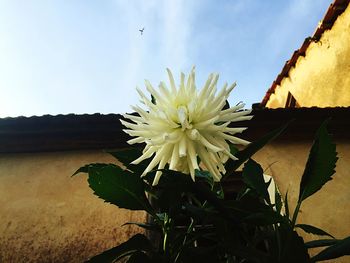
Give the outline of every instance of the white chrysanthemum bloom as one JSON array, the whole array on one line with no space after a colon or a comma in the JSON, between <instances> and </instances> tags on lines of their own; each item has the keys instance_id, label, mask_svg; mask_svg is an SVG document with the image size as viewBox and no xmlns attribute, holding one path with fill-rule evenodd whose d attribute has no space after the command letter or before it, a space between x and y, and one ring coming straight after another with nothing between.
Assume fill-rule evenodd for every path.
<instances>
[{"instance_id":1,"label":"white chrysanthemum bloom","mask_svg":"<svg viewBox=\"0 0 350 263\"><path fill-rule=\"evenodd\" d=\"M195 169L199 169L198 156L205 167L212 174L214 181L219 181L225 171L224 164L229 158L236 159L230 152L229 143L245 145L249 142L233 135L241 132L247 128L231 128L227 126L232 122L249 120L254 116L247 116L252 110L240 110L245 106L242 102L233 107L223 110L227 99L235 84L228 87L226 83L222 90L217 93L218 74L210 74L202 90L197 90L195 84L195 72L193 68L186 82L185 76L182 72L179 88L177 88L171 72L167 69L170 82L170 89L167 88L165 83L161 81L158 91L153 88L149 81L145 81L147 89L156 101L152 102L141 90L137 89L143 104L147 107L147 111L138 106L131 108L139 114L138 116L128 114L122 115L133 122L121 120L122 124L129 129L124 130L128 135L137 137L128 141L128 144L147 143L142 155L131 163L137 164L146 159L153 157L147 168L143 171L142 177L155 168L162 169L168 164L170 169L190 174L193 180L195 179ZM161 171L157 171L152 185L157 184L161 175Z\"/></svg>"}]
</instances>

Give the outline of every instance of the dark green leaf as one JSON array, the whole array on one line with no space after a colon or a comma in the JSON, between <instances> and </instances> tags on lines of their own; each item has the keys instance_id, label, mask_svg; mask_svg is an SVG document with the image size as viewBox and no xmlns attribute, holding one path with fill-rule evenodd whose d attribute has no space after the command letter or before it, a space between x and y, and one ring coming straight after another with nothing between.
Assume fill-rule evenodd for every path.
<instances>
[{"instance_id":1,"label":"dark green leaf","mask_svg":"<svg viewBox=\"0 0 350 263\"><path fill-rule=\"evenodd\" d=\"M302 178L300 185L299 202L301 202L322 188L323 185L332 179L332 175L334 174L337 158L336 146L332 141L327 131L326 126L329 120L323 122L316 134L315 139L310 152Z\"/></svg>"},{"instance_id":2,"label":"dark green leaf","mask_svg":"<svg viewBox=\"0 0 350 263\"><path fill-rule=\"evenodd\" d=\"M87 262L96 263L110 263L129 255L137 251L152 251L152 246L150 242L144 235L140 234L137 234L131 238L127 241L123 243L118 246L108 250L88 260Z\"/></svg>"},{"instance_id":3,"label":"dark green leaf","mask_svg":"<svg viewBox=\"0 0 350 263\"><path fill-rule=\"evenodd\" d=\"M184 193L190 192L190 188L193 182L190 176L179 172L170 170L164 169L161 177L158 184L154 189L154 193L156 197L155 202L161 211L169 212L170 209L176 209L180 208L180 204L182 201L182 197Z\"/></svg>"},{"instance_id":4,"label":"dark green leaf","mask_svg":"<svg viewBox=\"0 0 350 263\"><path fill-rule=\"evenodd\" d=\"M270 220L273 222L278 221L282 221L281 216L274 211L272 211L270 207L253 196L246 195L243 199L237 200L228 200L224 202L225 208L229 209L230 213L240 220L242 221L244 220L251 224L261 225L266 225L266 221ZM265 214L268 218L260 222L261 219Z\"/></svg>"},{"instance_id":5,"label":"dark green leaf","mask_svg":"<svg viewBox=\"0 0 350 263\"><path fill-rule=\"evenodd\" d=\"M278 190L277 185L275 185L275 206L276 212L280 214L282 209L283 204L281 194L280 196L279 189Z\"/></svg>"},{"instance_id":6,"label":"dark green leaf","mask_svg":"<svg viewBox=\"0 0 350 263\"><path fill-rule=\"evenodd\" d=\"M303 241L302 237L299 236L296 231L294 231L288 226L286 227L282 226L278 228L280 235L281 245L282 247L280 257L278 261L276 262L291 263L297 263L301 262L305 263L310 262L310 258L306 248Z\"/></svg>"},{"instance_id":7,"label":"dark green leaf","mask_svg":"<svg viewBox=\"0 0 350 263\"><path fill-rule=\"evenodd\" d=\"M239 150L238 149L234 144L230 143L229 142L230 152L231 154L235 156L237 152L238 154Z\"/></svg>"},{"instance_id":8,"label":"dark green leaf","mask_svg":"<svg viewBox=\"0 0 350 263\"><path fill-rule=\"evenodd\" d=\"M91 163L93 164L89 164L81 167L71 176L74 176L78 174L79 173L88 173L90 167L91 168L95 168L99 169L107 166L116 166L113 164L97 163Z\"/></svg>"},{"instance_id":9,"label":"dark green leaf","mask_svg":"<svg viewBox=\"0 0 350 263\"><path fill-rule=\"evenodd\" d=\"M230 108L230 105L227 99L224 106L222 109L223 110L225 110Z\"/></svg>"},{"instance_id":10,"label":"dark green leaf","mask_svg":"<svg viewBox=\"0 0 350 263\"><path fill-rule=\"evenodd\" d=\"M303 224L298 224L294 226L297 227L298 227L305 231L305 232L317 235L324 236L328 236L334 238L334 237L321 229L318 228L311 225Z\"/></svg>"},{"instance_id":11,"label":"dark green leaf","mask_svg":"<svg viewBox=\"0 0 350 263\"><path fill-rule=\"evenodd\" d=\"M192 183L188 185L191 187L191 192L201 199L205 200L211 205L219 212L221 213L221 216L225 217L230 220L235 221L235 218L230 217L230 212L228 208L224 206L224 200L218 198L218 196L214 193L209 188L204 185L203 185L196 183Z\"/></svg>"},{"instance_id":12,"label":"dark green leaf","mask_svg":"<svg viewBox=\"0 0 350 263\"><path fill-rule=\"evenodd\" d=\"M250 188L255 190L259 195L261 197L266 200L269 204L270 202L269 194L267 189L268 187L264 180L263 171L263 170L260 165L251 159L249 159L244 166L242 175L243 179L243 180Z\"/></svg>"},{"instance_id":13,"label":"dark green leaf","mask_svg":"<svg viewBox=\"0 0 350 263\"><path fill-rule=\"evenodd\" d=\"M272 131L256 141L253 142L249 144L246 148L241 151L238 152L234 155L239 159L235 161L234 160L230 159L226 162L225 168L227 172L226 175L230 175L240 166L268 143L280 135L286 128L289 125L290 121L281 127Z\"/></svg>"},{"instance_id":14,"label":"dark green leaf","mask_svg":"<svg viewBox=\"0 0 350 263\"><path fill-rule=\"evenodd\" d=\"M137 251L131 255L127 262L128 263L152 263L151 259L143 252L139 251Z\"/></svg>"},{"instance_id":15,"label":"dark green leaf","mask_svg":"<svg viewBox=\"0 0 350 263\"><path fill-rule=\"evenodd\" d=\"M88 179L89 185L94 191L94 194L108 202L117 205L118 207L133 210L145 210L152 214L152 209L146 197L144 183L140 177L117 166L105 166L107 167L97 168L93 167L89 169L89 175Z\"/></svg>"},{"instance_id":16,"label":"dark green leaf","mask_svg":"<svg viewBox=\"0 0 350 263\"><path fill-rule=\"evenodd\" d=\"M240 245L236 246L228 246L227 250L229 254L235 257L243 258L245 260L239 261L242 262L258 263L263 262L271 262L268 256L263 252L252 247L247 247ZM233 261L227 261L230 262L235 262ZM217 261L215 262L219 262L221 261Z\"/></svg>"},{"instance_id":17,"label":"dark green leaf","mask_svg":"<svg viewBox=\"0 0 350 263\"><path fill-rule=\"evenodd\" d=\"M258 225L256 226L270 225L278 223L284 222L284 217L274 211L269 210L265 210L260 212L251 214L245 218L243 219L247 222L251 224Z\"/></svg>"},{"instance_id":18,"label":"dark green leaf","mask_svg":"<svg viewBox=\"0 0 350 263\"><path fill-rule=\"evenodd\" d=\"M184 212L185 212L191 216L191 218L197 218L201 220L207 219L210 218L214 218L220 216L217 212L207 208L198 207L188 203L184 203L183 206Z\"/></svg>"},{"instance_id":19,"label":"dark green leaf","mask_svg":"<svg viewBox=\"0 0 350 263\"><path fill-rule=\"evenodd\" d=\"M288 192L287 190L284 201L285 211L286 216L289 220L290 211L289 211L288 196Z\"/></svg>"},{"instance_id":20,"label":"dark green leaf","mask_svg":"<svg viewBox=\"0 0 350 263\"><path fill-rule=\"evenodd\" d=\"M308 249L311 248L321 247L330 246L335 244L340 241L336 239L323 239L319 240L315 240L311 241L305 243L305 245Z\"/></svg>"},{"instance_id":21,"label":"dark green leaf","mask_svg":"<svg viewBox=\"0 0 350 263\"><path fill-rule=\"evenodd\" d=\"M184 262L188 263L189 262L193 263L214 262L219 262L217 252L215 247L191 247L187 246L189 247L184 247L184 248L179 258L178 262Z\"/></svg>"},{"instance_id":22,"label":"dark green leaf","mask_svg":"<svg viewBox=\"0 0 350 263\"><path fill-rule=\"evenodd\" d=\"M143 151L139 148L133 147L131 148L121 149L113 151L109 151L108 153L110 154L123 164L126 167L130 170L136 173L141 174L146 168L149 162L150 161L146 160L143 161L137 165L134 165L130 163L135 160L141 156Z\"/></svg>"},{"instance_id":23,"label":"dark green leaf","mask_svg":"<svg viewBox=\"0 0 350 263\"><path fill-rule=\"evenodd\" d=\"M318 254L312 258L313 263L314 262L332 259L341 257L346 255L350 255L350 237L348 237L344 239L339 241L335 244L325 249Z\"/></svg>"},{"instance_id":24,"label":"dark green leaf","mask_svg":"<svg viewBox=\"0 0 350 263\"><path fill-rule=\"evenodd\" d=\"M197 178L202 179L206 182L212 186L214 183L213 176L209 173L211 172L205 171L201 171L196 169L195 172L195 177L199 177Z\"/></svg>"},{"instance_id":25,"label":"dark green leaf","mask_svg":"<svg viewBox=\"0 0 350 263\"><path fill-rule=\"evenodd\" d=\"M125 223L121 226L131 225L135 225L147 230L151 231L155 231L160 232L161 230L159 226L155 224L150 224L135 222L129 222Z\"/></svg>"},{"instance_id":26,"label":"dark green leaf","mask_svg":"<svg viewBox=\"0 0 350 263\"><path fill-rule=\"evenodd\" d=\"M155 97L151 94L151 102L155 105L156 105L156 101Z\"/></svg>"}]
</instances>

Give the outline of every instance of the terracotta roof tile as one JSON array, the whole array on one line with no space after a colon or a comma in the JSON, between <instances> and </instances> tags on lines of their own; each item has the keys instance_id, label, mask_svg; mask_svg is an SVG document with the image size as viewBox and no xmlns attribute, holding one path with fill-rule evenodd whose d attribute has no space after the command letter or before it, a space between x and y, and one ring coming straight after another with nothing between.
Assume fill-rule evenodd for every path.
<instances>
[{"instance_id":1,"label":"terracotta roof tile","mask_svg":"<svg viewBox=\"0 0 350 263\"><path fill-rule=\"evenodd\" d=\"M293 53L292 57L286 62L282 70L266 93L260 105L265 107L272 93L274 93L276 86L280 84L283 79L289 75L289 70L296 65L297 60L301 56L305 56L305 53L310 44L311 43L319 40L325 30L331 29L338 16L343 13L349 4L350 0L335 0L329 7L323 19L319 25L316 29L312 37L309 37L305 39L301 47Z\"/></svg>"}]
</instances>

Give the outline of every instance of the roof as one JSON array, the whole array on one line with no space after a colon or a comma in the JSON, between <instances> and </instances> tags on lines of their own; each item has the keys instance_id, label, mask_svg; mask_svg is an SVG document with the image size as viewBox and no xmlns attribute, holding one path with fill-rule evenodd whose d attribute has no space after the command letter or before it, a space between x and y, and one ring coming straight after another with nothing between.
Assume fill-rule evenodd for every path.
<instances>
[{"instance_id":1,"label":"roof","mask_svg":"<svg viewBox=\"0 0 350 263\"><path fill-rule=\"evenodd\" d=\"M100 114L84 115L77 115L71 114L53 116L49 115L38 117L21 117L0 119L0 153L28 153L45 152L108 149L124 148L129 146L126 142L130 137L122 131L123 127L118 119L124 118L118 114L112 114L104 115ZM350 140L350 123L345 121L350 119L350 107L345 108L339 107L335 108L290 108L272 109L262 108L253 110L254 119L234 124L239 127L249 127L240 137L247 139L252 141L264 135L273 129L281 126L289 120L294 119L285 133L278 138L276 142L285 142L305 140L311 141L316 130L324 120L330 117L332 118L329 125L330 132L338 140Z\"/></svg>"},{"instance_id":2,"label":"roof","mask_svg":"<svg viewBox=\"0 0 350 263\"><path fill-rule=\"evenodd\" d=\"M350 2L350 0L334 0L332 4L329 7L323 19L315 31L312 37L307 37L304 41L301 47L293 53L292 57L286 62L282 70L277 77L273 82L271 86L266 93L261 103L261 106L265 106L267 103L270 97L275 91L276 87L281 84L281 82L284 78L288 77L290 69L295 66L297 61L300 56L304 56L307 49L311 43L319 41L324 31L331 29L334 23L340 14L341 15L345 10Z\"/></svg>"}]
</instances>

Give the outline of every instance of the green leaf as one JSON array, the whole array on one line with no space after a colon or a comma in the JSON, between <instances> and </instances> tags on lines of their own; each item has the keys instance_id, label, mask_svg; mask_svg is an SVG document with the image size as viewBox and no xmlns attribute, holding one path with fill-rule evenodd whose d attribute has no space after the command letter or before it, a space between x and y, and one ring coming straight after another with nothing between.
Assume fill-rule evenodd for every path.
<instances>
[{"instance_id":1,"label":"green leaf","mask_svg":"<svg viewBox=\"0 0 350 263\"><path fill-rule=\"evenodd\" d=\"M214 180L212 175L207 171L203 171L196 169L195 172L195 177L197 177L204 180L206 182L210 185L212 186L214 184Z\"/></svg>"},{"instance_id":2,"label":"green leaf","mask_svg":"<svg viewBox=\"0 0 350 263\"><path fill-rule=\"evenodd\" d=\"M191 218L194 218L202 220L210 218L213 218L220 217L220 215L218 212L214 211L209 208L198 207L188 203L184 203L183 205L183 209L185 213L191 216Z\"/></svg>"},{"instance_id":3,"label":"green leaf","mask_svg":"<svg viewBox=\"0 0 350 263\"><path fill-rule=\"evenodd\" d=\"M288 192L287 190L284 201L285 209L286 216L289 220L290 211L289 211L288 196Z\"/></svg>"},{"instance_id":4,"label":"green leaf","mask_svg":"<svg viewBox=\"0 0 350 263\"><path fill-rule=\"evenodd\" d=\"M279 190L276 184L275 185L275 208L277 213L280 214L281 214L282 207L283 205L282 198L279 192Z\"/></svg>"},{"instance_id":5,"label":"green leaf","mask_svg":"<svg viewBox=\"0 0 350 263\"><path fill-rule=\"evenodd\" d=\"M188 247L184 247L182 252L177 262L192 262L196 263L201 262L220 262L217 254L216 247L211 246L203 247L194 247L186 246Z\"/></svg>"},{"instance_id":6,"label":"green leaf","mask_svg":"<svg viewBox=\"0 0 350 263\"><path fill-rule=\"evenodd\" d=\"M230 108L230 105L227 99L224 106L222 109L223 110L225 110Z\"/></svg>"},{"instance_id":7,"label":"green leaf","mask_svg":"<svg viewBox=\"0 0 350 263\"><path fill-rule=\"evenodd\" d=\"M211 189L202 184L194 183L192 182L188 185L192 188L190 188L191 192L195 194L199 199L201 199L205 200L210 204L219 212L221 216L231 220L236 221L236 219L231 217L229 209L225 206L224 205L224 200L218 198L218 197L215 193L211 191Z\"/></svg>"},{"instance_id":8,"label":"green leaf","mask_svg":"<svg viewBox=\"0 0 350 263\"><path fill-rule=\"evenodd\" d=\"M294 226L297 227L298 227L305 231L307 233L309 233L322 236L328 236L334 238L333 236L326 232L321 229L318 228L311 225L303 224L298 224Z\"/></svg>"},{"instance_id":9,"label":"green leaf","mask_svg":"<svg viewBox=\"0 0 350 263\"><path fill-rule=\"evenodd\" d=\"M270 203L270 199L269 194L267 189L268 185L265 183L263 174L263 170L260 165L251 159L249 159L244 166L242 175L243 179L243 180L250 188L255 190L258 194L258 195L264 199L269 203Z\"/></svg>"},{"instance_id":10,"label":"green leaf","mask_svg":"<svg viewBox=\"0 0 350 263\"><path fill-rule=\"evenodd\" d=\"M270 225L283 222L285 221L283 217L279 214L274 211L269 210L265 210L257 213L251 214L245 218L243 219L247 222L251 224L253 224L257 226Z\"/></svg>"},{"instance_id":11,"label":"green leaf","mask_svg":"<svg viewBox=\"0 0 350 263\"><path fill-rule=\"evenodd\" d=\"M128 263L152 263L151 259L143 252L139 251L137 251L131 255L127 262Z\"/></svg>"},{"instance_id":12,"label":"green leaf","mask_svg":"<svg viewBox=\"0 0 350 263\"><path fill-rule=\"evenodd\" d=\"M274 130L257 140L251 143L243 150L236 153L235 156L239 159L234 161L235 160L229 159L226 163L225 168L227 172L226 176L233 174L234 171L240 166L268 143L277 137L284 131L291 121L290 121L286 123L286 124L279 128Z\"/></svg>"},{"instance_id":13,"label":"green leaf","mask_svg":"<svg viewBox=\"0 0 350 263\"><path fill-rule=\"evenodd\" d=\"M96 263L107 263L114 262L137 251L151 251L153 250L152 246L150 242L144 235L140 234L136 234L127 241L123 243L118 246L108 250L88 260L87 262Z\"/></svg>"},{"instance_id":14,"label":"green leaf","mask_svg":"<svg viewBox=\"0 0 350 263\"><path fill-rule=\"evenodd\" d=\"M94 194L108 202L117 205L118 207L133 210L145 210L150 213L154 213L149 203L145 194L145 184L139 176L115 166L106 166L101 168L91 167L88 172L89 174L88 180L90 188L94 190Z\"/></svg>"},{"instance_id":15,"label":"green leaf","mask_svg":"<svg viewBox=\"0 0 350 263\"><path fill-rule=\"evenodd\" d=\"M145 160L138 164L136 165L130 163L135 160L141 156L143 151L139 148L133 147L131 148L121 149L113 151L108 151L109 155L110 154L123 164L126 167L130 170L136 173L141 174L146 168L149 162L149 160Z\"/></svg>"},{"instance_id":16,"label":"green leaf","mask_svg":"<svg viewBox=\"0 0 350 263\"><path fill-rule=\"evenodd\" d=\"M278 256L280 257L278 261L275 262L291 263L304 262L302 263L310 262L310 258L306 248L303 241L302 237L299 236L296 231L293 231L289 226L285 227L281 225L278 229L280 234L281 246L281 254Z\"/></svg>"},{"instance_id":17,"label":"green leaf","mask_svg":"<svg viewBox=\"0 0 350 263\"><path fill-rule=\"evenodd\" d=\"M121 226L131 225L135 225L147 230L152 231L161 232L161 228L157 225L155 224L151 224L135 222L128 222L126 223L125 223Z\"/></svg>"},{"instance_id":18,"label":"green leaf","mask_svg":"<svg viewBox=\"0 0 350 263\"><path fill-rule=\"evenodd\" d=\"M328 120L324 121L316 133L314 142L311 149L301 181L300 185L299 200L298 202L301 202L322 188L323 185L332 179L332 175L335 173L335 169L337 158L336 146L332 141L326 129L326 127Z\"/></svg>"},{"instance_id":19,"label":"green leaf","mask_svg":"<svg viewBox=\"0 0 350 263\"><path fill-rule=\"evenodd\" d=\"M174 212L181 207L182 197L184 193L190 192L190 187L193 182L190 176L176 171L164 169L162 171L163 173L161 177L157 186L153 188L155 197L155 204L159 207L160 211L164 212L168 212L171 210L175 209Z\"/></svg>"},{"instance_id":20,"label":"green leaf","mask_svg":"<svg viewBox=\"0 0 350 263\"><path fill-rule=\"evenodd\" d=\"M261 225L272 224L278 222L284 221L284 218L271 209L270 207L259 199L254 196L248 194L239 200L225 200L224 204L226 208L230 211L231 215L236 217L240 221L244 221L250 224Z\"/></svg>"},{"instance_id":21,"label":"green leaf","mask_svg":"<svg viewBox=\"0 0 350 263\"><path fill-rule=\"evenodd\" d=\"M341 257L346 255L350 255L350 237L348 237L344 239L339 241L335 244L325 249L318 254L316 256L312 257L312 261L314 262L332 259Z\"/></svg>"},{"instance_id":22,"label":"green leaf","mask_svg":"<svg viewBox=\"0 0 350 263\"><path fill-rule=\"evenodd\" d=\"M78 174L79 173L88 173L89 169L92 168L98 168L96 169L102 168L108 166L116 166L113 164L97 163L91 163L93 164L89 164L81 167L71 176L74 176Z\"/></svg>"},{"instance_id":23,"label":"green leaf","mask_svg":"<svg viewBox=\"0 0 350 263\"><path fill-rule=\"evenodd\" d=\"M335 244L339 242L339 240L335 239L322 239L320 240L316 240L310 241L305 243L305 245L308 249L311 248L321 247L330 246Z\"/></svg>"},{"instance_id":24,"label":"green leaf","mask_svg":"<svg viewBox=\"0 0 350 263\"><path fill-rule=\"evenodd\" d=\"M155 105L156 105L156 101L155 97L151 94L151 102Z\"/></svg>"},{"instance_id":25,"label":"green leaf","mask_svg":"<svg viewBox=\"0 0 350 263\"><path fill-rule=\"evenodd\" d=\"M243 260L238 262L247 262L254 263L267 262L271 262L266 254L266 253L252 247L248 247L240 245L230 245L232 246L227 245L227 250L229 255L240 258L243 258ZM221 261L209 261L212 262L223 262ZM236 262L234 261L224 261L227 262ZM201 262L210 262L204 260Z\"/></svg>"},{"instance_id":26,"label":"green leaf","mask_svg":"<svg viewBox=\"0 0 350 263\"><path fill-rule=\"evenodd\" d=\"M237 146L231 143L229 143L230 151L230 153L233 155L237 155L235 154L239 152L239 151L237 147L235 147Z\"/></svg>"}]
</instances>

